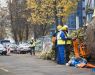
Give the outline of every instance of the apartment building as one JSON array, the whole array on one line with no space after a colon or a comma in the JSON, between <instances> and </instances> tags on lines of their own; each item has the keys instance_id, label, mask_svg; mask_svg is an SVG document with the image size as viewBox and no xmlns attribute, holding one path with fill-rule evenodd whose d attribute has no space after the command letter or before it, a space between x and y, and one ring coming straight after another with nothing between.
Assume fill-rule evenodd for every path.
<instances>
[{"instance_id":1,"label":"apartment building","mask_svg":"<svg viewBox=\"0 0 95 75\"><path fill-rule=\"evenodd\" d=\"M93 12L95 8L95 0L85 0L85 4L86 12L86 22L90 22L92 19Z\"/></svg>"},{"instance_id":2,"label":"apartment building","mask_svg":"<svg viewBox=\"0 0 95 75\"><path fill-rule=\"evenodd\" d=\"M93 11L95 7L95 0L81 0L78 4L77 9L75 13L76 14L71 14L68 19L67 24L68 25L70 30L73 30L78 29L78 28L83 26L84 25L86 24L84 23L90 22L92 19Z\"/></svg>"}]
</instances>

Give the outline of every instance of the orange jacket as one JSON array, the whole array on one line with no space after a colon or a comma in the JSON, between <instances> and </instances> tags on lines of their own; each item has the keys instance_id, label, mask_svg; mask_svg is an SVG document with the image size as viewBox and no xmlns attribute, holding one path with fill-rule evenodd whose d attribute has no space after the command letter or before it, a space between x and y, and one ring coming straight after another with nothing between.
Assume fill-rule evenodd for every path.
<instances>
[{"instance_id":1,"label":"orange jacket","mask_svg":"<svg viewBox=\"0 0 95 75\"><path fill-rule=\"evenodd\" d=\"M81 56L85 58L90 54L90 52L87 48L84 43L80 43L79 45L78 39L74 39L76 40L73 40L74 51L75 57L77 57Z\"/></svg>"},{"instance_id":2,"label":"orange jacket","mask_svg":"<svg viewBox=\"0 0 95 75\"><path fill-rule=\"evenodd\" d=\"M79 57L79 51L78 46L79 42L78 44L78 39L74 39L76 40L73 40L73 44L75 57Z\"/></svg>"},{"instance_id":3,"label":"orange jacket","mask_svg":"<svg viewBox=\"0 0 95 75\"><path fill-rule=\"evenodd\" d=\"M88 49L87 49L84 43L81 43L80 46L80 56L84 57L85 59L90 53Z\"/></svg>"},{"instance_id":4,"label":"orange jacket","mask_svg":"<svg viewBox=\"0 0 95 75\"><path fill-rule=\"evenodd\" d=\"M56 41L56 37L52 37L52 42L54 45Z\"/></svg>"}]
</instances>

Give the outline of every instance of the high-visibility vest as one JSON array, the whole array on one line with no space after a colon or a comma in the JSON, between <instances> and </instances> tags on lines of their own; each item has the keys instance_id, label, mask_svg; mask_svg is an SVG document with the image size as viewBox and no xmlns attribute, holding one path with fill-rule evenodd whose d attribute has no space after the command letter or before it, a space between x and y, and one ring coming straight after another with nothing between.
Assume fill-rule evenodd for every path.
<instances>
[{"instance_id":1,"label":"high-visibility vest","mask_svg":"<svg viewBox=\"0 0 95 75\"><path fill-rule=\"evenodd\" d=\"M80 56L78 47L79 45L78 46L79 42L78 44L78 39L74 40L73 39L73 44L75 57L79 57Z\"/></svg>"},{"instance_id":2,"label":"high-visibility vest","mask_svg":"<svg viewBox=\"0 0 95 75\"><path fill-rule=\"evenodd\" d=\"M36 42L34 41L33 41L29 44L31 44L30 47L34 47Z\"/></svg>"},{"instance_id":3,"label":"high-visibility vest","mask_svg":"<svg viewBox=\"0 0 95 75\"><path fill-rule=\"evenodd\" d=\"M89 56L90 52L89 51L84 45L84 43L81 43L80 46L80 56L87 58L85 57Z\"/></svg>"},{"instance_id":4,"label":"high-visibility vest","mask_svg":"<svg viewBox=\"0 0 95 75\"><path fill-rule=\"evenodd\" d=\"M64 45L65 44L65 40L62 39L60 35L62 34L62 31L60 31L59 33L58 31L57 38L57 44L60 45Z\"/></svg>"},{"instance_id":5,"label":"high-visibility vest","mask_svg":"<svg viewBox=\"0 0 95 75\"><path fill-rule=\"evenodd\" d=\"M72 44L72 40L66 40L66 44ZM64 34L67 36L68 39L69 35L68 33Z\"/></svg>"},{"instance_id":6,"label":"high-visibility vest","mask_svg":"<svg viewBox=\"0 0 95 75\"><path fill-rule=\"evenodd\" d=\"M71 40L67 40L66 44L72 44L72 41Z\"/></svg>"}]
</instances>

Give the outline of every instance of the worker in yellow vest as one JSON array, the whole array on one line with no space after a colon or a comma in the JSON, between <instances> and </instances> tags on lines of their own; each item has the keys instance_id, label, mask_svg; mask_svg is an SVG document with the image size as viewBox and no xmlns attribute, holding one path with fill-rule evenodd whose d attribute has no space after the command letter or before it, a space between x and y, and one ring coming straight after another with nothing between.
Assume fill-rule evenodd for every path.
<instances>
[{"instance_id":1,"label":"worker in yellow vest","mask_svg":"<svg viewBox=\"0 0 95 75\"><path fill-rule=\"evenodd\" d=\"M62 27L63 26L59 25L57 27L57 32L52 35L52 51L53 49L55 54L53 55L55 55L54 59L56 62L57 56L57 34L60 30Z\"/></svg>"},{"instance_id":2,"label":"worker in yellow vest","mask_svg":"<svg viewBox=\"0 0 95 75\"><path fill-rule=\"evenodd\" d=\"M30 42L30 55L33 55L31 54L35 55L35 40L33 38Z\"/></svg>"},{"instance_id":3,"label":"worker in yellow vest","mask_svg":"<svg viewBox=\"0 0 95 75\"><path fill-rule=\"evenodd\" d=\"M62 27L57 34L57 50L58 48L57 53L57 63L60 64L65 64L66 63L66 59L65 48L65 41L66 39L65 34L62 30Z\"/></svg>"},{"instance_id":4,"label":"worker in yellow vest","mask_svg":"<svg viewBox=\"0 0 95 75\"><path fill-rule=\"evenodd\" d=\"M68 62L70 60L69 55L70 57L70 53L72 50L72 37L71 39L68 33L68 26L64 25L63 28L63 32L64 30L65 35L67 38L65 43L65 47L66 51L65 49L66 53L66 62Z\"/></svg>"}]
</instances>

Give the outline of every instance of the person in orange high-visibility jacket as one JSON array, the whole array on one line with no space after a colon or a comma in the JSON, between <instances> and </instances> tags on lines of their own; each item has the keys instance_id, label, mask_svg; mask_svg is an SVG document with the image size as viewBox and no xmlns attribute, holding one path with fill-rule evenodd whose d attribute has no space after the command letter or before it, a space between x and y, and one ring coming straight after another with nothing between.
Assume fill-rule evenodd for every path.
<instances>
[{"instance_id":1,"label":"person in orange high-visibility jacket","mask_svg":"<svg viewBox=\"0 0 95 75\"><path fill-rule=\"evenodd\" d=\"M52 37L52 44L54 45L56 42L56 33L54 33Z\"/></svg>"},{"instance_id":2,"label":"person in orange high-visibility jacket","mask_svg":"<svg viewBox=\"0 0 95 75\"><path fill-rule=\"evenodd\" d=\"M52 50L54 50L55 55L54 53L55 57L54 59L56 62L57 52L57 36L56 38L57 33L54 33L52 36Z\"/></svg>"},{"instance_id":3,"label":"person in orange high-visibility jacket","mask_svg":"<svg viewBox=\"0 0 95 75\"><path fill-rule=\"evenodd\" d=\"M87 59L88 61L90 57L90 52L87 48L85 44L82 42L80 44L80 56Z\"/></svg>"},{"instance_id":4,"label":"person in orange high-visibility jacket","mask_svg":"<svg viewBox=\"0 0 95 75\"><path fill-rule=\"evenodd\" d=\"M79 48L79 45L77 37L74 37L73 40L73 45L75 57L80 57L79 50L78 46Z\"/></svg>"},{"instance_id":5,"label":"person in orange high-visibility jacket","mask_svg":"<svg viewBox=\"0 0 95 75\"><path fill-rule=\"evenodd\" d=\"M87 48L85 44L82 42L79 43L79 39L78 38L74 38L73 41L74 51L75 57L82 57L87 59L88 61L90 57L90 52Z\"/></svg>"}]
</instances>

